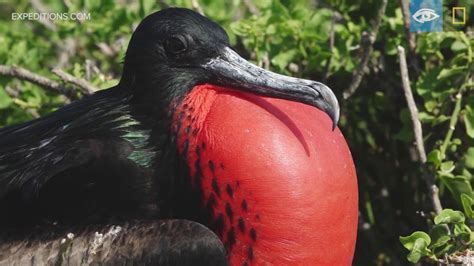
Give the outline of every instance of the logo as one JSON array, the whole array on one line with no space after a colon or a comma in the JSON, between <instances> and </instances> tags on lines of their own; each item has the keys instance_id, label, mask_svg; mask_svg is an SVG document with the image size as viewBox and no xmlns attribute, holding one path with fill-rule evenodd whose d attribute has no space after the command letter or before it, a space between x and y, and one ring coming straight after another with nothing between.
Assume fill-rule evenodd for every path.
<instances>
[{"instance_id":1,"label":"logo","mask_svg":"<svg viewBox=\"0 0 474 266\"><path fill-rule=\"evenodd\" d=\"M438 32L443 31L443 0L410 0L410 32Z\"/></svg>"},{"instance_id":2,"label":"logo","mask_svg":"<svg viewBox=\"0 0 474 266\"><path fill-rule=\"evenodd\" d=\"M436 14L435 10L427 8L422 8L418 10L412 16L412 18L416 21L420 23L424 23L427 22L432 21L439 18L440 16L437 14Z\"/></svg>"},{"instance_id":3,"label":"logo","mask_svg":"<svg viewBox=\"0 0 474 266\"><path fill-rule=\"evenodd\" d=\"M466 7L453 7L452 10L452 24L457 25L465 25L466 23Z\"/></svg>"}]
</instances>

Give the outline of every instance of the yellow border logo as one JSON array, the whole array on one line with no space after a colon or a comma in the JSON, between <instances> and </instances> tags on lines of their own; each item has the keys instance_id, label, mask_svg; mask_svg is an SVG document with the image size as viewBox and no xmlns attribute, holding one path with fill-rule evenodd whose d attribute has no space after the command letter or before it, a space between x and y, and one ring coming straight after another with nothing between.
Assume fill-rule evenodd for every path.
<instances>
[{"instance_id":1,"label":"yellow border logo","mask_svg":"<svg viewBox=\"0 0 474 266\"><path fill-rule=\"evenodd\" d=\"M462 25L466 24L466 7L453 7L452 10L452 24L457 25ZM462 10L462 21L457 21L456 18L456 11L458 10Z\"/></svg>"}]
</instances>

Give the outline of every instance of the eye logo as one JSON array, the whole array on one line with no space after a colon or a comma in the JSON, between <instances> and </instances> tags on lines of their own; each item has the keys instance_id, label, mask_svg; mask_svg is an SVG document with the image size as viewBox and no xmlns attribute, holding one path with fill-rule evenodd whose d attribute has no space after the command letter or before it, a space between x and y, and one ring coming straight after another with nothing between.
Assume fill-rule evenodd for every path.
<instances>
[{"instance_id":1,"label":"eye logo","mask_svg":"<svg viewBox=\"0 0 474 266\"><path fill-rule=\"evenodd\" d=\"M426 8L422 8L418 10L412 15L412 17L413 19L418 22L421 23L429 22L438 19L440 16L432 9Z\"/></svg>"}]
</instances>

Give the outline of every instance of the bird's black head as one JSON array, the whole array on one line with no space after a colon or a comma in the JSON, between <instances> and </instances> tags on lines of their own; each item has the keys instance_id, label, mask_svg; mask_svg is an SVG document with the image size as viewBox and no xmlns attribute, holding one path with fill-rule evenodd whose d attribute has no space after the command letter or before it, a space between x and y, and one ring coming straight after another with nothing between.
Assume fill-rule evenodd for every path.
<instances>
[{"instance_id":1,"label":"bird's black head","mask_svg":"<svg viewBox=\"0 0 474 266\"><path fill-rule=\"evenodd\" d=\"M314 106L326 112L332 119L335 125L339 117L339 106L336 98L331 90L323 84L318 82L284 76L263 69L250 63L238 55L230 46L227 34L218 24L199 14L190 10L181 8L169 8L154 13L145 18L138 26L131 39L125 58L124 72L120 84L132 89L133 93L145 95L146 99L158 99L168 102L186 94L195 86L204 83L208 83L267 96L301 102Z\"/></svg>"}]
</instances>

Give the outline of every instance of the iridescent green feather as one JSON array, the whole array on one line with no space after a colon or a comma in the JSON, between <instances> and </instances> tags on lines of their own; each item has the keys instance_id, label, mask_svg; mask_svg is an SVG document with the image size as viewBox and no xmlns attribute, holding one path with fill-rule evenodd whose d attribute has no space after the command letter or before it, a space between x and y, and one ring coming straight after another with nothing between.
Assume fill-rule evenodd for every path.
<instances>
[{"instance_id":1,"label":"iridescent green feather","mask_svg":"<svg viewBox=\"0 0 474 266\"><path fill-rule=\"evenodd\" d=\"M139 121L138 121L133 118L127 113L116 120L121 122L119 128L120 128L127 132L121 136L121 137L129 142L134 146L134 151L127 158L133 161L137 164L144 167L151 167L156 154L157 153L148 147L151 130L137 129L136 125L140 125Z\"/></svg>"}]
</instances>

